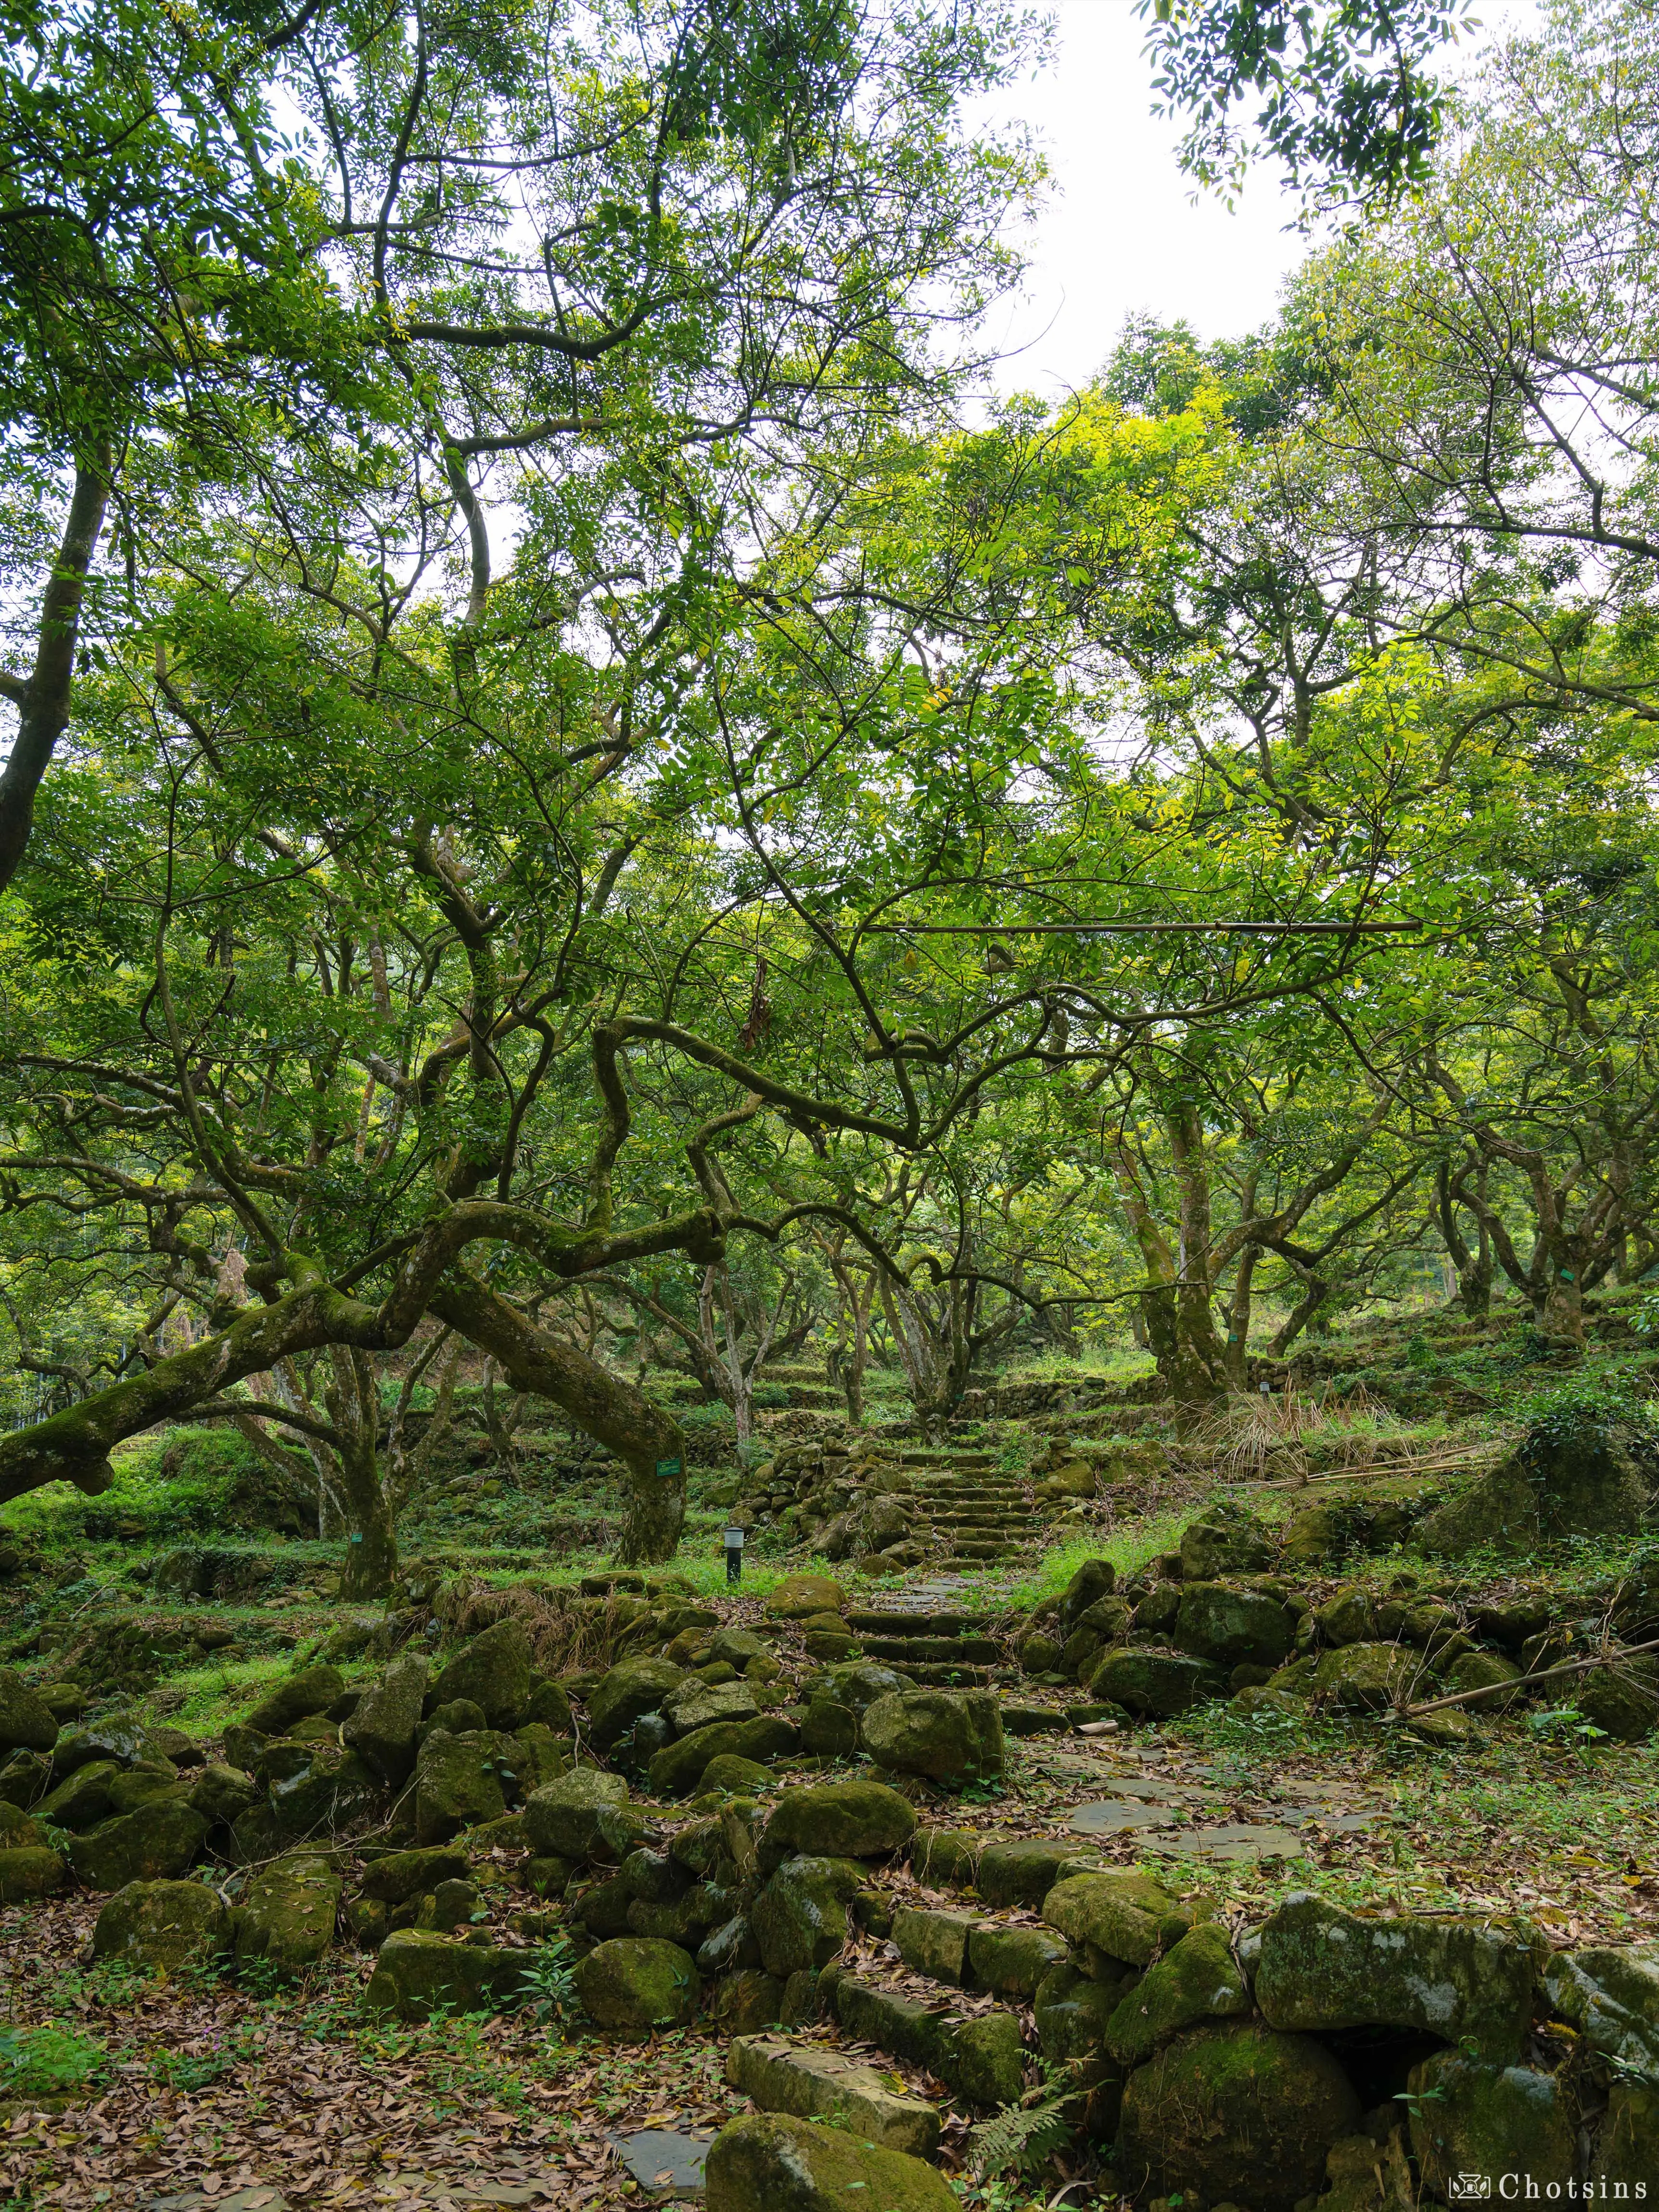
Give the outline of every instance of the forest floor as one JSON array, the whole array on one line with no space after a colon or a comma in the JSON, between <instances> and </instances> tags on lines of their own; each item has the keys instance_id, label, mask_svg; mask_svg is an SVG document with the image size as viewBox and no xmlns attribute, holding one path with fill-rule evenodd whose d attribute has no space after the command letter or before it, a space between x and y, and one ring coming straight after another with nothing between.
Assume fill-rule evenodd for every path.
<instances>
[{"instance_id":1,"label":"forest floor","mask_svg":"<svg viewBox=\"0 0 1659 2212\"><path fill-rule=\"evenodd\" d=\"M0 2212L140 2207L147 2212L269 2212L341 2204L396 2208L678 2205L696 2201L634 2179L618 2146L658 2130L703 2140L748 2103L725 2082L722 2039L700 2026L627 2044L585 2032L555 1973L519 2008L392 2026L362 2009L372 1954L340 1946L298 1983L280 1983L258 1966L148 1979L90 1956L100 1897L75 1894L0 1910ZM1435 1747L1376 1717L1241 1712L1226 1702L1131 1731L1012 1738L1004 1785L955 1796L920 1783L912 1790L921 1819L1010 1835L1067 1835L1079 1808L1151 1794L1162 1825L1090 1834L1105 1855L1241 1922L1310 1887L1346 1905L1525 1917L1558 1944L1659 1939L1659 1749L1600 1735L1577 1711L1569 1687L1551 1708L1486 1717L1464 1744ZM82 1501L9 1511L0 1536L29 1554L7 1589L7 1662L45 1681L95 1632L123 1686L90 1698L210 1741L275 1676L325 1644L343 1617L328 1585L335 1550L295 1538L240 1540L267 1571L226 1598L168 1601L155 1571L187 1533L154 1468L141 1465L114 1509L155 1523L123 1539L88 1535ZM1127 1575L1158 1556L1205 1500L1242 1501L1271 1523L1322 1485L1241 1476L1235 1460L1177 1447L1160 1474L1126 1480L981 1580L971 1603L1012 1632L1027 1610L1062 1589L1082 1558L1106 1555ZM1429 1461L1461 1447L1498 1446L1553 1378L1505 1360L1504 1329L1450 1346L1401 1328L1328 1347ZM410 1529L422 1559L490 1581L564 1586L598 1563L584 1550L522 1564L510 1497L441 1492ZM1448 1566L1404 1547L1295 1576L1315 1607L1341 1588L1398 1589L1400 1577L1454 1607L1501 1601L1521 1585L1516 1561L1481 1553ZM697 1478L678 1584L736 1622L752 1622L787 1559L757 1534L744 1584L728 1594L716 1547L720 1470ZM1638 1550L1635 1539L1572 1543L1525 1563L1526 1589L1590 1607ZM1580 1386L1645 1391L1645 1345L1601 1346ZM965 2203L1009 2212L1026 2194L960 2169L966 2118L945 2138ZM581 1485L546 1485L527 1516L604 1514L598 1474ZM1072 2203L1115 2203L1109 2172L1086 2166ZM1428 1477L1386 1472L1342 1490L1387 1498ZM491 1917L523 1926L523 1892L486 1888ZM1028 1681L1019 1698L1062 1709L1079 1692ZM1187 1839L1243 1830L1243 1850L1190 1852ZM1125 1411L1120 1429L1164 1437L1155 1408ZM1036 1456L1056 1426L1005 1424ZM876 1877L896 1894L917 1887L904 1865ZM902 1580L889 1577L860 1586L889 1601ZM780 1764L775 1783L823 1778ZM535 1923L556 1936L556 1909Z\"/></svg>"}]
</instances>

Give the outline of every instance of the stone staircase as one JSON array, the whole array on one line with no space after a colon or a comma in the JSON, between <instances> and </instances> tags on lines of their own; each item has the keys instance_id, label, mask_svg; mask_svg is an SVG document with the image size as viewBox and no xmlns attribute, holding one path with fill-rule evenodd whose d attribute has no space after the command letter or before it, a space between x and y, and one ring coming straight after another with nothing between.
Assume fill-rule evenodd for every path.
<instances>
[{"instance_id":1,"label":"stone staircase","mask_svg":"<svg viewBox=\"0 0 1659 2212\"><path fill-rule=\"evenodd\" d=\"M943 1555L928 1563L941 1573L978 1574L1014 1559L1038 1530L1024 1482L1015 1475L998 1471L991 1453L915 1448L902 1451L900 1463L908 1479L901 1495L913 1502L919 1522L932 1527L943 1546Z\"/></svg>"},{"instance_id":2,"label":"stone staircase","mask_svg":"<svg viewBox=\"0 0 1659 2212\"><path fill-rule=\"evenodd\" d=\"M988 1633L983 1623L968 1613L952 1610L932 1612L886 1608L848 1613L846 1622L865 1657L891 1665L920 1686L937 1687L988 1686L997 1681L1006 1662L1000 1645Z\"/></svg>"}]
</instances>

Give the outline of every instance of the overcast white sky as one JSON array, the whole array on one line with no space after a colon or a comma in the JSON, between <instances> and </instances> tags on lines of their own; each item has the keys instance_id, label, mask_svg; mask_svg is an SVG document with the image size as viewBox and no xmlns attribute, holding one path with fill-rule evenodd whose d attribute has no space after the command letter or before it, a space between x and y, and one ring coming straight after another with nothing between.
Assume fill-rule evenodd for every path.
<instances>
[{"instance_id":1,"label":"overcast white sky","mask_svg":"<svg viewBox=\"0 0 1659 2212\"><path fill-rule=\"evenodd\" d=\"M1146 32L1130 0L1049 0L1059 26L1056 66L988 104L990 116L1022 116L1040 127L1058 186L1039 227L1027 299L998 313L988 335L1007 355L995 378L1002 391L1030 390L1045 396L1085 383L1103 362L1127 314L1147 307L1166 321L1185 317L1204 340L1246 332L1273 316L1279 283L1307 248L1301 235L1284 228L1297 210L1269 170L1251 177L1234 213L1207 196L1196 203L1175 158L1181 126L1151 116L1151 65L1141 55ZM1483 9L1490 34L1501 21L1533 13L1530 0ZM1454 69L1472 50L1446 57Z\"/></svg>"}]
</instances>

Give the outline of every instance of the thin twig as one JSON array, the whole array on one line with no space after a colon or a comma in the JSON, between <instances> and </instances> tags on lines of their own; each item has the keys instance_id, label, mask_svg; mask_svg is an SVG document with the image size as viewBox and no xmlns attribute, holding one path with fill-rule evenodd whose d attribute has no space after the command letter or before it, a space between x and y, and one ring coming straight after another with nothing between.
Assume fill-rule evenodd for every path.
<instances>
[{"instance_id":1,"label":"thin twig","mask_svg":"<svg viewBox=\"0 0 1659 2212\"><path fill-rule=\"evenodd\" d=\"M1659 1650L1659 1638L1648 1642L1519 1676L1513 1680L1486 1685L1420 1705L1396 1710L1392 1717L1408 1721L1430 1712L1465 1705L1490 1695L1528 1687L1536 1683L1563 1676L1575 1675L1618 1663L1622 1660Z\"/></svg>"}]
</instances>

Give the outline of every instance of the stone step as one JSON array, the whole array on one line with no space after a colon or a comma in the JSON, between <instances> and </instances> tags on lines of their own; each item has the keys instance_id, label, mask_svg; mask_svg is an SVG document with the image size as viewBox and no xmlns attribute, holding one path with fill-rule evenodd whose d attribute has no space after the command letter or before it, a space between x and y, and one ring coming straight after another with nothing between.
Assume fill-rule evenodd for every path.
<instances>
[{"instance_id":1,"label":"stone step","mask_svg":"<svg viewBox=\"0 0 1659 2212\"><path fill-rule=\"evenodd\" d=\"M1003 1662L1004 1655L1000 1646L988 1637L877 1637L863 1636L860 1640L865 1656L876 1659L900 1661L908 1668L912 1661L997 1666Z\"/></svg>"},{"instance_id":2,"label":"stone step","mask_svg":"<svg viewBox=\"0 0 1659 2212\"><path fill-rule=\"evenodd\" d=\"M1003 1679L1000 1668L967 1663L908 1662L902 1672L919 1686L948 1688L992 1687Z\"/></svg>"},{"instance_id":3,"label":"stone step","mask_svg":"<svg viewBox=\"0 0 1659 2212\"><path fill-rule=\"evenodd\" d=\"M819 1984L820 2002L828 2002L844 2033L857 2041L871 2043L908 2063L927 2068L957 2097L976 2106L998 2106L1016 2102L1023 2092L1025 2058L1019 2023L1012 2011L1000 2008L973 2018L952 2017L868 1979L833 1966L823 1970Z\"/></svg>"},{"instance_id":4,"label":"stone step","mask_svg":"<svg viewBox=\"0 0 1659 2212\"><path fill-rule=\"evenodd\" d=\"M726 2081L763 2112L781 2112L799 2118L826 2119L886 2148L930 2160L937 2157L942 2116L936 2106L908 2094L896 2093L874 2069L829 2045L799 2041L783 2034L733 2037L727 2056Z\"/></svg>"},{"instance_id":5,"label":"stone step","mask_svg":"<svg viewBox=\"0 0 1659 2212\"><path fill-rule=\"evenodd\" d=\"M986 1625L978 1615L954 1610L905 1610L869 1609L848 1613L845 1622L849 1632L862 1638L868 1635L904 1638L951 1637L982 1632Z\"/></svg>"},{"instance_id":6,"label":"stone step","mask_svg":"<svg viewBox=\"0 0 1659 2212\"><path fill-rule=\"evenodd\" d=\"M948 1986L974 1988L1022 2001L1030 2001L1045 1974L1069 1962L1069 1946L1049 1929L1012 1924L987 1913L902 1906L893 1915L892 1940L905 1964L914 1971Z\"/></svg>"}]
</instances>

